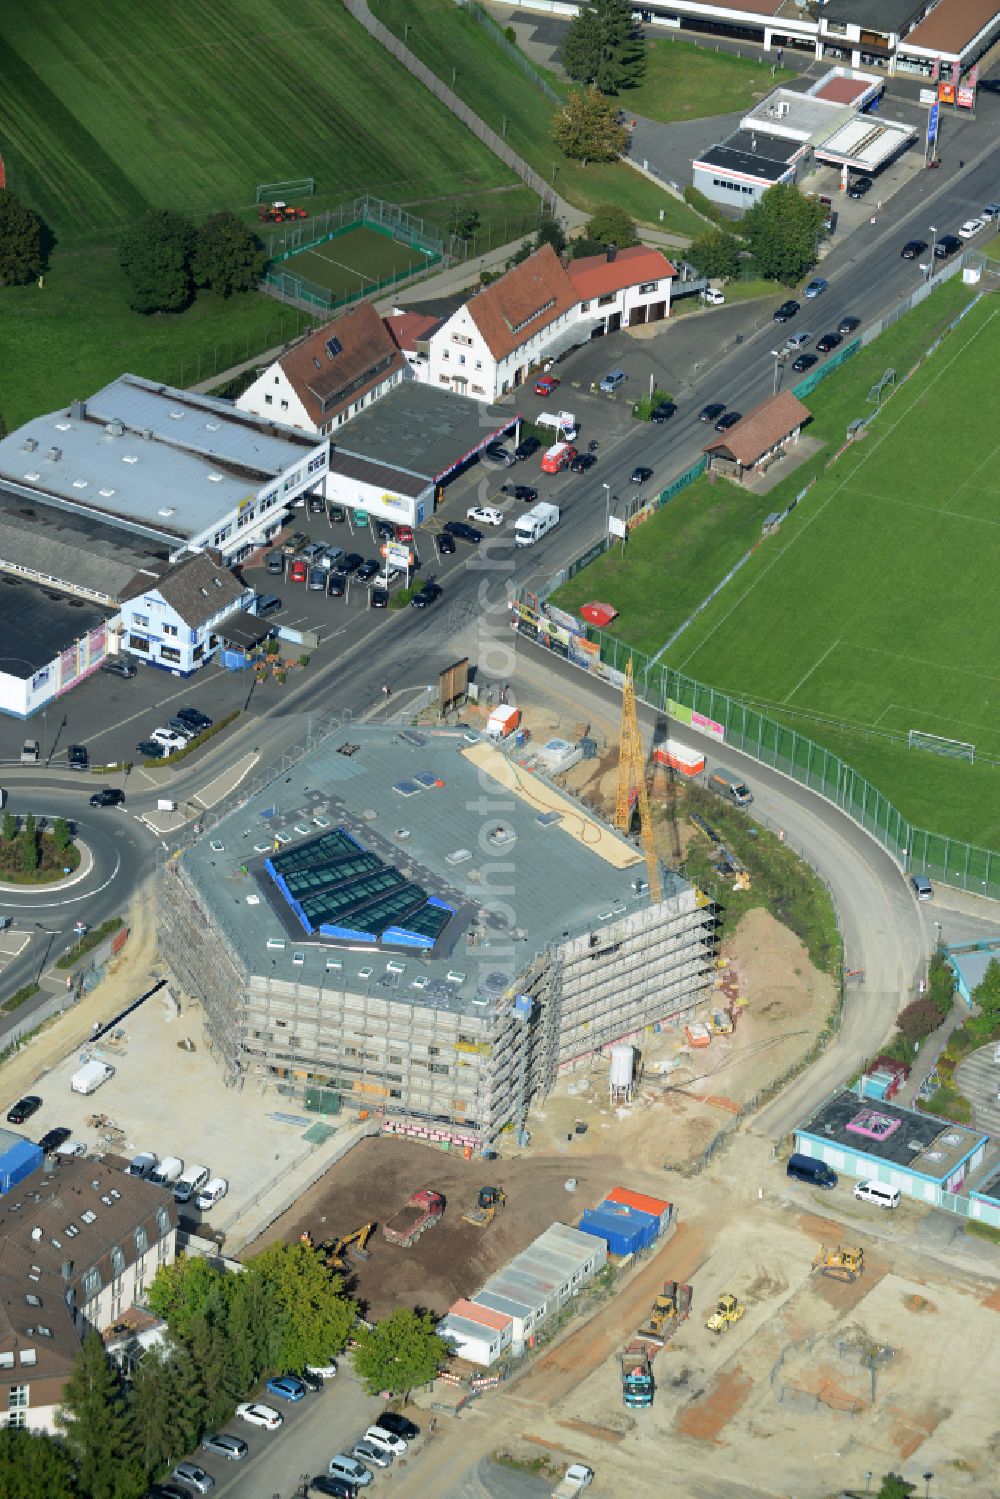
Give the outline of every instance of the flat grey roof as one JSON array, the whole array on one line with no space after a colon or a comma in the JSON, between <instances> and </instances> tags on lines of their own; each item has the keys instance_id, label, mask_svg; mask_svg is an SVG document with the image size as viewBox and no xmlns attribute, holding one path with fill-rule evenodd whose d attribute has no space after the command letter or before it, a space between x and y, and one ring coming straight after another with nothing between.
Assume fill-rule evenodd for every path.
<instances>
[{"instance_id":1,"label":"flat grey roof","mask_svg":"<svg viewBox=\"0 0 1000 1499\"><path fill-rule=\"evenodd\" d=\"M198 839L181 858L202 898L254 975L370 994L392 1000L483 1015L508 992L511 981L550 943L648 905L648 897L632 890L641 861L621 868L580 841L580 818L588 818L612 855L635 860L635 848L570 800L573 832L502 786L460 752L470 746L463 731L400 729L396 726L348 725L335 732L294 767ZM309 937L264 868L277 843L288 851L325 831L343 827L363 847L398 869L455 912L430 952ZM689 888L678 876L663 872L664 899ZM485 835L501 824L515 836L492 851ZM500 862L505 870L503 902L491 892ZM502 815L487 806L491 785L494 804L504 807Z\"/></svg>"},{"instance_id":2,"label":"flat grey roof","mask_svg":"<svg viewBox=\"0 0 1000 1499\"><path fill-rule=\"evenodd\" d=\"M116 611L0 571L0 618L4 622L0 634L0 672L25 681L76 641L115 615Z\"/></svg>"},{"instance_id":3,"label":"flat grey roof","mask_svg":"<svg viewBox=\"0 0 1000 1499\"><path fill-rule=\"evenodd\" d=\"M443 476L516 421L516 413L409 380L401 383L339 430L333 444L333 459L346 455L386 465L430 482Z\"/></svg>"},{"instance_id":4,"label":"flat grey roof","mask_svg":"<svg viewBox=\"0 0 1000 1499\"><path fill-rule=\"evenodd\" d=\"M850 1149L913 1171L937 1181L945 1180L979 1144L987 1142L988 1136L942 1119L881 1100L859 1099L854 1091L843 1090L827 1100L811 1119L796 1129L796 1133L809 1135L824 1143ZM864 1131L875 1129L875 1136Z\"/></svg>"},{"instance_id":5,"label":"flat grey roof","mask_svg":"<svg viewBox=\"0 0 1000 1499\"><path fill-rule=\"evenodd\" d=\"M802 149L802 143L792 138L771 135L763 131L740 128L727 137L721 144L724 148L743 153L751 157L784 164L788 164Z\"/></svg>"},{"instance_id":6,"label":"flat grey roof","mask_svg":"<svg viewBox=\"0 0 1000 1499\"><path fill-rule=\"evenodd\" d=\"M353 456L334 449L330 459L330 472L414 497L418 497L431 487L433 481L425 475L408 474L404 469Z\"/></svg>"},{"instance_id":7,"label":"flat grey roof","mask_svg":"<svg viewBox=\"0 0 1000 1499\"><path fill-rule=\"evenodd\" d=\"M1000 938L997 946L992 949L975 949L962 951L961 947L949 949L948 956L950 963L960 974L970 993L978 986L985 976L990 960L1000 960Z\"/></svg>"},{"instance_id":8,"label":"flat grey roof","mask_svg":"<svg viewBox=\"0 0 1000 1499\"><path fill-rule=\"evenodd\" d=\"M721 170L758 178L777 183L789 169L787 161L732 148L725 144L713 146L696 158L695 164L717 168ZM798 150L798 143L790 142L793 147Z\"/></svg>"},{"instance_id":9,"label":"flat grey roof","mask_svg":"<svg viewBox=\"0 0 1000 1499\"><path fill-rule=\"evenodd\" d=\"M836 23L855 24L882 33L894 33L898 35L908 22L922 16L927 8L926 0L825 0L820 19ZM824 40L831 41L836 40L828 36Z\"/></svg>"},{"instance_id":10,"label":"flat grey roof","mask_svg":"<svg viewBox=\"0 0 1000 1499\"><path fill-rule=\"evenodd\" d=\"M759 103L741 120L741 127L795 136L801 144L817 135L824 136L856 113L853 105L839 104L791 89L780 87Z\"/></svg>"},{"instance_id":11,"label":"flat grey roof","mask_svg":"<svg viewBox=\"0 0 1000 1499\"><path fill-rule=\"evenodd\" d=\"M100 593L114 600L141 569L154 562L167 562L170 550L167 543L141 537L90 517L15 495L0 484L0 565L28 569L64 583Z\"/></svg>"},{"instance_id":12,"label":"flat grey roof","mask_svg":"<svg viewBox=\"0 0 1000 1499\"><path fill-rule=\"evenodd\" d=\"M238 411L231 403L157 384L126 373L82 404L82 416L73 407L35 418L0 441L0 477L22 492L54 497L77 512L127 520L165 537L185 540L200 533L256 489L305 458L322 440ZM106 429L111 422L122 423L123 433L114 436Z\"/></svg>"}]
</instances>

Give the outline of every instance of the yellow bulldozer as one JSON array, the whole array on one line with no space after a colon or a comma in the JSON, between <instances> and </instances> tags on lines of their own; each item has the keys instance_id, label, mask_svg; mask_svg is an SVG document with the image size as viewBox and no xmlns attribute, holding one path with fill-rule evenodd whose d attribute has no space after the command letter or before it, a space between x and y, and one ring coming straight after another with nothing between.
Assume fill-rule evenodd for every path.
<instances>
[{"instance_id":1,"label":"yellow bulldozer","mask_svg":"<svg viewBox=\"0 0 1000 1499\"><path fill-rule=\"evenodd\" d=\"M864 1271L864 1252L862 1247L829 1247L823 1246L814 1262L814 1268L819 1268L822 1274L837 1280L853 1283Z\"/></svg>"},{"instance_id":2,"label":"yellow bulldozer","mask_svg":"<svg viewBox=\"0 0 1000 1499\"><path fill-rule=\"evenodd\" d=\"M328 1239L317 1244L307 1229L301 1236L301 1242L314 1249L323 1258L326 1268L333 1271L342 1272L349 1269L351 1260L366 1261L371 1258L371 1253L365 1247L376 1227L373 1221L342 1237Z\"/></svg>"},{"instance_id":3,"label":"yellow bulldozer","mask_svg":"<svg viewBox=\"0 0 1000 1499\"><path fill-rule=\"evenodd\" d=\"M687 1317L690 1311L692 1296L691 1287L674 1281L666 1281L662 1293L656 1297L646 1321L638 1330L637 1335L639 1340L663 1347L677 1325Z\"/></svg>"},{"instance_id":4,"label":"yellow bulldozer","mask_svg":"<svg viewBox=\"0 0 1000 1499\"><path fill-rule=\"evenodd\" d=\"M718 1335L727 1332L730 1326L742 1319L746 1311L746 1306L738 1301L734 1295L727 1293L719 1297L716 1310L709 1318L705 1325L706 1329Z\"/></svg>"},{"instance_id":5,"label":"yellow bulldozer","mask_svg":"<svg viewBox=\"0 0 1000 1499\"><path fill-rule=\"evenodd\" d=\"M480 1187L476 1207L462 1214L462 1221L476 1227L487 1227L493 1220L497 1212L505 1206L506 1197L502 1187L495 1186Z\"/></svg>"}]
</instances>

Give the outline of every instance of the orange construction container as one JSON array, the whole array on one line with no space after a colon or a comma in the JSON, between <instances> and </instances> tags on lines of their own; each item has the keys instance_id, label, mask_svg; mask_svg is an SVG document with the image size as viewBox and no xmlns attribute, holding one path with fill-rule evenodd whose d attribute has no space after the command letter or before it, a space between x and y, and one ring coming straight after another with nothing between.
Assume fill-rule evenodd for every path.
<instances>
[{"instance_id":1,"label":"orange construction container","mask_svg":"<svg viewBox=\"0 0 1000 1499\"><path fill-rule=\"evenodd\" d=\"M701 1048L708 1047L711 1042L711 1033L707 1026L699 1022L693 1022L685 1027L685 1035L689 1045L695 1048Z\"/></svg>"},{"instance_id":2,"label":"orange construction container","mask_svg":"<svg viewBox=\"0 0 1000 1499\"><path fill-rule=\"evenodd\" d=\"M607 1201L630 1207L659 1219L661 1234L669 1225L673 1210L671 1203L621 1187L617 1187L608 1194Z\"/></svg>"}]
</instances>

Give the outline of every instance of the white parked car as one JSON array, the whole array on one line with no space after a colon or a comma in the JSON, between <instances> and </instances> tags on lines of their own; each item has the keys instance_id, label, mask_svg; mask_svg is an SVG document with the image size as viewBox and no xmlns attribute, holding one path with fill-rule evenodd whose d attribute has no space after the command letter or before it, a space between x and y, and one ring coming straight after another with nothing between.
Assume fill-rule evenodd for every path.
<instances>
[{"instance_id":1,"label":"white parked car","mask_svg":"<svg viewBox=\"0 0 1000 1499\"><path fill-rule=\"evenodd\" d=\"M494 527L501 527L504 522L504 512L498 508L485 506L474 506L467 509L467 520L477 522Z\"/></svg>"},{"instance_id":2,"label":"white parked car","mask_svg":"<svg viewBox=\"0 0 1000 1499\"><path fill-rule=\"evenodd\" d=\"M338 1365L336 1360L330 1360L327 1364L321 1365L306 1365L306 1372L318 1378L325 1380L335 1378L338 1371Z\"/></svg>"},{"instance_id":3,"label":"white parked car","mask_svg":"<svg viewBox=\"0 0 1000 1499\"><path fill-rule=\"evenodd\" d=\"M407 1449L407 1441L377 1425L372 1425L367 1428L362 1439L395 1455L403 1454Z\"/></svg>"},{"instance_id":4,"label":"white parked car","mask_svg":"<svg viewBox=\"0 0 1000 1499\"><path fill-rule=\"evenodd\" d=\"M788 350L796 350L802 348L812 340L812 334L808 330L790 335L786 341Z\"/></svg>"},{"instance_id":5,"label":"white parked car","mask_svg":"<svg viewBox=\"0 0 1000 1499\"><path fill-rule=\"evenodd\" d=\"M187 742L186 738L170 728L161 727L154 730L149 737L153 741L161 744L171 750L179 749L185 746Z\"/></svg>"},{"instance_id":6,"label":"white parked car","mask_svg":"<svg viewBox=\"0 0 1000 1499\"><path fill-rule=\"evenodd\" d=\"M216 1177L209 1180L203 1188L195 1196L195 1206L202 1212L208 1211L218 1203L228 1192L228 1181L220 1177Z\"/></svg>"},{"instance_id":7,"label":"white parked car","mask_svg":"<svg viewBox=\"0 0 1000 1499\"><path fill-rule=\"evenodd\" d=\"M970 239L976 235L981 229L985 227L986 220L981 217L974 217L967 220L961 225L957 231L958 237L964 240Z\"/></svg>"},{"instance_id":8,"label":"white parked car","mask_svg":"<svg viewBox=\"0 0 1000 1499\"><path fill-rule=\"evenodd\" d=\"M283 1415L273 1408L259 1402L244 1402L237 1405L236 1414L239 1418L251 1424L263 1427L269 1430L275 1430L283 1424Z\"/></svg>"}]
</instances>

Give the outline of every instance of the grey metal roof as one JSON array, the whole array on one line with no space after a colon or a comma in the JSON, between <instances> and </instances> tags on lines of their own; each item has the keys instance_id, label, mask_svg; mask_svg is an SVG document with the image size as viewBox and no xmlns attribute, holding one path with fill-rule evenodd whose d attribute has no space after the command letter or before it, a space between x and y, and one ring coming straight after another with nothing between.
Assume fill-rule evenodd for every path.
<instances>
[{"instance_id":1,"label":"grey metal roof","mask_svg":"<svg viewBox=\"0 0 1000 1499\"><path fill-rule=\"evenodd\" d=\"M444 475L462 459L512 425L517 417L513 412L410 380L400 384L338 431L334 451L401 469L430 481Z\"/></svg>"},{"instance_id":2,"label":"grey metal roof","mask_svg":"<svg viewBox=\"0 0 1000 1499\"><path fill-rule=\"evenodd\" d=\"M504 815L483 810L487 777L460 752L469 745L461 731L407 730L369 724L341 727L301 761L202 837L181 858L208 907L254 974L320 986L331 984L411 1004L485 1015L537 953L563 937L570 918L580 931L610 922L612 915L647 908L648 898L632 890L637 867L618 869L555 822L544 823L532 806L496 783ZM337 826L345 828L361 844L455 909L441 937L427 955L310 940L282 898L272 905L273 886L264 864L276 844L289 849ZM497 853L485 852L479 840L491 816L515 831L513 851L503 862L515 871L504 883L504 906L513 910L513 927L494 912ZM689 887L675 876L665 876L665 897ZM328 958L344 964L333 981L327 968ZM397 958L404 971L396 973L386 965ZM631 849L618 835L609 834L616 846Z\"/></svg>"},{"instance_id":3,"label":"grey metal roof","mask_svg":"<svg viewBox=\"0 0 1000 1499\"><path fill-rule=\"evenodd\" d=\"M780 87L754 106L741 121L743 129L754 129L776 135L794 135L800 144L815 138L822 138L854 115L856 111L852 104L846 105L816 97L812 94Z\"/></svg>"},{"instance_id":4,"label":"grey metal roof","mask_svg":"<svg viewBox=\"0 0 1000 1499\"><path fill-rule=\"evenodd\" d=\"M410 474L402 468L354 456L333 448L330 459L330 473L353 479L417 498L431 487L432 479L425 475Z\"/></svg>"},{"instance_id":5,"label":"grey metal roof","mask_svg":"<svg viewBox=\"0 0 1000 1499\"><path fill-rule=\"evenodd\" d=\"M119 599L122 591L140 569L168 559L168 545L127 532L87 516L79 516L58 507L24 499L0 487L0 565L35 572L59 582L105 595L110 601Z\"/></svg>"},{"instance_id":6,"label":"grey metal roof","mask_svg":"<svg viewBox=\"0 0 1000 1499\"><path fill-rule=\"evenodd\" d=\"M825 0L821 13L821 19L828 22L857 25L881 33L900 33L908 22L922 16L927 8L926 0ZM829 36L825 39L832 43L837 39ZM862 52L867 49L860 44Z\"/></svg>"},{"instance_id":7,"label":"grey metal roof","mask_svg":"<svg viewBox=\"0 0 1000 1499\"><path fill-rule=\"evenodd\" d=\"M230 403L123 375L81 405L35 418L0 441L0 478L28 493L57 496L80 513L126 518L168 538L188 539L200 533L270 479L303 460L319 440L239 411ZM116 421L123 429L118 436L107 428Z\"/></svg>"},{"instance_id":8,"label":"grey metal roof","mask_svg":"<svg viewBox=\"0 0 1000 1499\"><path fill-rule=\"evenodd\" d=\"M854 1091L842 1090L827 1100L809 1121L796 1128L796 1134L807 1134L825 1143L868 1155L939 1181L945 1180L979 1143L986 1143L988 1136L960 1125L883 1100L860 1099ZM863 1115L868 1119L879 1117L888 1122L887 1131L881 1139L849 1127L864 1122Z\"/></svg>"},{"instance_id":9,"label":"grey metal roof","mask_svg":"<svg viewBox=\"0 0 1000 1499\"><path fill-rule=\"evenodd\" d=\"M695 164L765 180L772 183L777 182L790 170L787 161L728 147L722 144L713 146L697 158Z\"/></svg>"},{"instance_id":10,"label":"grey metal roof","mask_svg":"<svg viewBox=\"0 0 1000 1499\"><path fill-rule=\"evenodd\" d=\"M116 611L85 599L59 592L50 587L34 583L6 572L0 572L0 618L4 622L0 634L0 672L25 681L41 668L48 665L59 653L115 615Z\"/></svg>"}]
</instances>

